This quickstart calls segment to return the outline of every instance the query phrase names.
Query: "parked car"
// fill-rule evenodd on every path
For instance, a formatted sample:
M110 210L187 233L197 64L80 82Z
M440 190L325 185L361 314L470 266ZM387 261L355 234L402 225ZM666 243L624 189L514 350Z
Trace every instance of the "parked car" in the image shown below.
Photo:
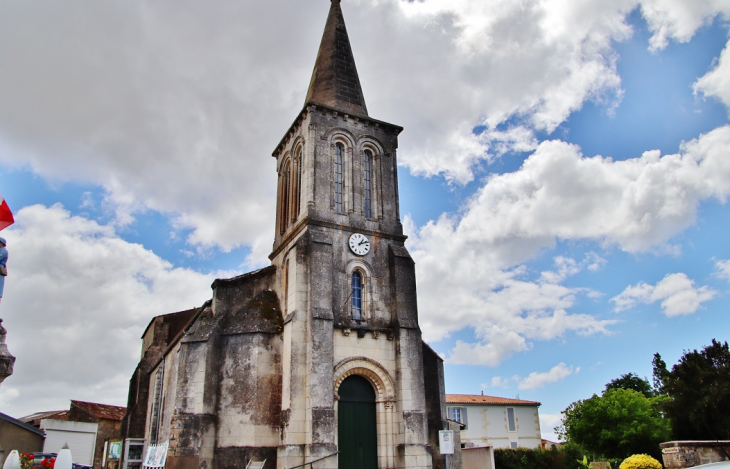
M691 469L730 469L730 461L723 461L721 462L712 463L696 466L695 466Z

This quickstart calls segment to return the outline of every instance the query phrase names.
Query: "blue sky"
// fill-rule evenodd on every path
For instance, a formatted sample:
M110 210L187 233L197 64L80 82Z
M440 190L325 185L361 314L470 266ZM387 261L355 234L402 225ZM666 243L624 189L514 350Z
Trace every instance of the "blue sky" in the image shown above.
M428 1L417 3L362 0L342 3L370 115L405 127L399 146L401 209L417 269L423 337L446 358L446 392L488 394L540 401L544 436L549 438L562 410L574 401L592 396L612 379L630 371L651 379L651 356L658 351L671 365L687 350L728 338L730 244L727 239L730 162L728 21L730 2L649 1L521 2ZM0 6L0 60L11 65L0 72L0 190L16 215L17 224L3 232L11 255L1 311L11 352L18 357L15 374L0 387L0 411L16 416L67 407L69 398L125 405L127 381L136 363L141 333L152 316L198 306L210 296L210 281L265 265L273 237L275 176L271 151L302 105L329 2L308 9L278 1L216 2L178 12L172 3L110 2L90 9L74 0L65 11L46 11L40 2L12 1Z

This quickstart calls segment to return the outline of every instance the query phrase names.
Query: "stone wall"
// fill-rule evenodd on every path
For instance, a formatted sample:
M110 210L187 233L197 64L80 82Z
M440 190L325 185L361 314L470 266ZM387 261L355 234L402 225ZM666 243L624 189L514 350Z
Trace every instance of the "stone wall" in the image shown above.
M673 441L661 444L663 462L665 469L682 469L715 462L730 460L730 441Z

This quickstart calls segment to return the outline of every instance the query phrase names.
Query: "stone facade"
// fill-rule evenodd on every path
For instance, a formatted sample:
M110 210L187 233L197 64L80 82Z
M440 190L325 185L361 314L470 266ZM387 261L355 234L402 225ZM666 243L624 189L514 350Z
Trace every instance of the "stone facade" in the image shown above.
M666 469L681 469L688 468L700 465L730 460L730 441L673 441L660 444L662 452L663 464Z
M149 394L149 372L163 357L172 343L179 339L179 335L196 314L198 310L194 309L154 317L142 335L142 352L140 361L130 379L128 396L127 411L121 423L121 438L125 440L129 438L144 438Z
M289 468L317 460L315 468L349 467L337 453L345 436L338 424L347 414L340 415L340 385L354 375L364 378L374 393L373 416L376 443L371 450L378 468L441 468L446 466L438 450L438 430L447 428L442 359L422 342L418 319L414 262L407 251L399 215L397 161L398 135L403 128L368 117L339 1L333 0L305 105L273 153L279 178L275 236L269 267L230 279L219 279L212 284L213 298L197 311L187 326L156 361L145 366L148 392L144 437L149 445L169 441L168 468L241 468L251 460L267 460L266 467ZM350 245L353 233L360 236L358 245ZM129 428L137 423L130 417Z

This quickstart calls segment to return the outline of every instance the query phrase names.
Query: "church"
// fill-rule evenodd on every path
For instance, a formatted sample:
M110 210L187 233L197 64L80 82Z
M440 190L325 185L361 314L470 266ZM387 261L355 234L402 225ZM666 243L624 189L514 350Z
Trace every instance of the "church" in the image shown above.
M369 117L339 0L332 1L304 106L274 150L279 183L271 266L229 279L217 279L212 285L212 299L197 309L155 317L143 336L143 357L130 382L128 410L123 423L123 438L144 440L145 446L168 442L167 468L244 468L251 461L266 461L265 467L287 469L313 462L314 468L370 469L381 468L446 468L445 457L439 453L438 430L456 429L456 453L448 468L459 468L458 424L447 420L442 359L422 340L418 317L414 261L407 251L400 217L397 171L398 137L403 128Z

